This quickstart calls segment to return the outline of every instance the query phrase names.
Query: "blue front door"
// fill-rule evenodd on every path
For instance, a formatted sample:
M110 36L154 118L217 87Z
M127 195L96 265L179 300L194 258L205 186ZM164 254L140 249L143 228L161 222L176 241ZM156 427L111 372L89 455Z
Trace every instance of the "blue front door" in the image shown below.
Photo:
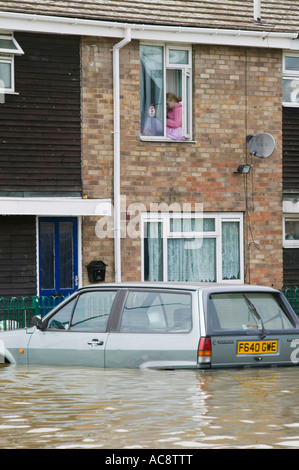
M39 220L39 275L40 295L44 296L57 295L68 295L75 291L78 287L78 244L77 219L72 217L63 217L59 218L49 217L41 217Z

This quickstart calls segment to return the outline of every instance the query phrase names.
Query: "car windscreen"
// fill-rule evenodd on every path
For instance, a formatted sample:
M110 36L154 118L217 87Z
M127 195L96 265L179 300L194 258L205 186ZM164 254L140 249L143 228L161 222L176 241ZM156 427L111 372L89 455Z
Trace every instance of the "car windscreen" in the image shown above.
M268 292L245 292L218 293L210 294L208 304L208 317L209 325L212 330L254 330L258 329L277 330L282 330L293 329L295 326L287 315L284 309L276 295Z

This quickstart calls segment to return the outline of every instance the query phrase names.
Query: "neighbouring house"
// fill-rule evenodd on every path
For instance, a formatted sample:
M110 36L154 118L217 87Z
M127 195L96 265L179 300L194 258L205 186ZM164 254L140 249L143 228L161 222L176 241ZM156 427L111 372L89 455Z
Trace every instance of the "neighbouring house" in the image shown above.
M68 294L79 286L92 282L106 281L195 281L253 283L271 285L280 288L286 284L299 284L299 38L299 4L285 0L239 1L111 1L0 1L0 166L0 292L1 296ZM177 108L178 126L167 118L168 92L181 98Z

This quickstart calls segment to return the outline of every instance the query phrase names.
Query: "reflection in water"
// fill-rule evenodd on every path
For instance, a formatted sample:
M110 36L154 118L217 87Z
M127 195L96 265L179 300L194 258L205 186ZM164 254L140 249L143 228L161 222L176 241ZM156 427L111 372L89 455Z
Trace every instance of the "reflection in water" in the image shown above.
M2 366L0 370L1 382L0 423L0 448L52 448L152 449L249 448L299 448L299 417L298 368L285 368L203 371L99 370L91 368L63 368L32 366Z

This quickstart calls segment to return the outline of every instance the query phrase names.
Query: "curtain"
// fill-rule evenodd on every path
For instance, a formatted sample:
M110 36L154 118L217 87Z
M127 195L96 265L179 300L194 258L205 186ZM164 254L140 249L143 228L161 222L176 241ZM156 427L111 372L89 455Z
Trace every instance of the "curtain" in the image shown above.
M187 218L182 217L170 218L170 231L173 232L215 232L215 218L205 218L185 217Z
M149 222L145 224L145 230L146 236L144 242L144 279L147 281L163 281L163 251L162 228L162 222Z
M141 46L140 51L140 99L141 121L141 134L146 135L155 136L164 134L164 90L163 83L164 79L163 74L164 70L163 47L159 46ZM149 112L150 106L154 106L156 115L149 116Z
M283 81L283 102L294 103L299 103L299 80L295 78L291 79L284 78Z
M240 252L239 229L239 222L222 222L222 279L225 280L240 279Z
M182 70L170 69L166 71L166 84L167 88L166 93L170 92L175 94L177 97L181 97L182 98Z
M12 63L10 62L0 61L0 88L8 88L8 89L12 88L11 77L11 71Z
M216 238L201 238L187 239L181 238L179 239L168 239L168 281L183 281L206 282L216 282Z

